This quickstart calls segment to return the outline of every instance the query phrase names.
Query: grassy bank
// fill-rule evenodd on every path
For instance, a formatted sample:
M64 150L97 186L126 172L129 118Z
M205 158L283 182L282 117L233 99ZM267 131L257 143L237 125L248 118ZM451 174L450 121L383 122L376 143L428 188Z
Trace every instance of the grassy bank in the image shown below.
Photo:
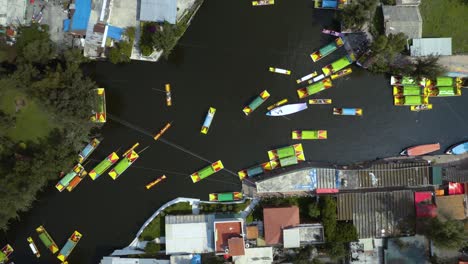
M0 110L16 118L16 122L15 126L9 128L6 134L11 139L16 142L30 140L34 141L39 138L47 136L53 127L53 123L50 119L50 115L47 114L45 110L41 109L35 101L19 91L5 88L0 95ZM24 104L19 103L19 110L16 112L16 101L20 102L24 102ZM1 87L9 87L7 86L0 83Z
M423 38L436 37L452 37L452 45L453 53L459 53L468 52L468 40L466 37L466 26L468 23L468 3L461 0L423 0L420 5L420 10L423 20Z

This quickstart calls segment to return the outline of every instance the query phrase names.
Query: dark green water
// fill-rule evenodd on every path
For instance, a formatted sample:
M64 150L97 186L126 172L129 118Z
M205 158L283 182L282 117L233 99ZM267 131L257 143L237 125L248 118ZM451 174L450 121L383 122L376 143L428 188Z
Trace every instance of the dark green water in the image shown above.
M333 98L332 106L312 106L306 111L284 118L268 117L264 115L265 107L283 98L289 98L290 102L298 102L295 80L343 56L343 49L314 64L308 55L331 41L331 37L321 34L319 30L331 24L334 12L313 10L311 0L277 1L276 6L252 8L249 1L206 0L169 62L153 63L137 62L118 66L106 63L93 63L86 69L99 85L106 88L109 113L146 131L157 132L166 122L173 121L173 125L163 137L167 140L185 148L204 159L212 161L221 159L227 169L234 172L267 160L267 150L293 143L290 130L301 129L328 129L328 140L303 142L307 160L336 162L341 164L396 155L405 147L425 143L440 142L444 148L466 139L468 110L467 95L456 98L433 98L434 110L420 113L410 112L408 108L393 106L391 89L385 76L375 76L353 66L353 75L335 82L333 87L315 98ZM207 165L203 160L178 149L153 140L145 134L109 119L102 132L104 140L87 165L88 170L111 152L119 148L123 149L138 141L142 147L150 146L141 155L140 159L116 181L105 175L93 182L87 178L73 193L57 193L52 182L30 211L23 215L0 240L12 244L16 250L13 256L14 263L59 263L38 240L34 230L40 224L44 225L61 248L75 228L85 235L69 259L71 263L96 263L115 249L128 245L142 224L162 203L179 196L207 199L210 192L240 190L240 181L225 170L197 184L191 182L189 174ZM241 109L265 88L271 93L270 99L249 117L245 117ZM365 110L363 118L332 116L332 107L361 107ZM208 135L200 135L201 125L210 105L218 109ZM164 94L151 89L163 89L165 83L172 83L174 106L166 108ZM43 256L37 260L29 250L25 239L31 235L35 238ZM162 174L169 176L165 182L148 191L143 186ZM291 77L268 72L268 66L292 69Z

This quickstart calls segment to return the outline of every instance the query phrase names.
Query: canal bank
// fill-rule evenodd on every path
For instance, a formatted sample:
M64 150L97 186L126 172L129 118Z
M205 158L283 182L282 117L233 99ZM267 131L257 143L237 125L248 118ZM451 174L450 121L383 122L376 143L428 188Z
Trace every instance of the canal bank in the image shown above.
M439 141L444 148L466 139L468 109L466 92L461 97L437 98L434 110L416 113L404 108L393 106L391 89L385 76L376 76L357 68L348 77L335 81L334 86L313 98L333 98L333 106L312 106L307 110L284 119L264 116L264 105L247 118L241 109L265 88L272 95L265 105L286 97L292 102L298 101L295 80L345 55L342 49L317 63L311 61L309 54L332 41L331 37L320 33L321 29L333 25L334 11L314 10L310 1L281 1L271 7L252 8L250 2L206 1L169 59L156 64L140 62L123 65L113 65L109 63L93 63L86 68L87 73L102 87L106 88L109 113L131 124L126 126L110 118L102 131L104 140L92 156L87 167L92 167L114 150L127 148L138 141L142 147L150 146L136 163L116 181L104 175L94 182L86 178L73 193L57 193L52 182L38 198L29 212L21 215L19 221L12 223L10 231L2 235L0 242L9 242L15 247L14 262L19 263L58 263L56 257L49 254L43 246L39 245L44 254L38 261L29 250L26 240L40 224L44 225L60 247L64 245L70 234L77 229L84 237L69 259L71 263L97 263L103 256L128 245L144 222L161 205L177 197L187 197L206 200L209 193L240 190L241 185L237 177L223 170L195 185L188 175L208 165L200 157L211 161L222 160L228 170L236 172L267 160L266 151L297 142L291 139L291 129L328 129L328 140L303 142L306 160L341 164L392 156L409 146ZM194 153L198 158L173 146L155 141L140 130L156 132L170 120L174 123L163 138ZM364 111L363 117L339 117L331 115L333 107L361 107ZM201 125L210 105L218 109L208 135L200 134ZM165 95L152 89L163 89L165 83L170 83L173 90L173 107L165 107ZM269 66L292 69L292 76L278 75L268 72ZM163 174L167 175L167 180L148 191L143 186Z

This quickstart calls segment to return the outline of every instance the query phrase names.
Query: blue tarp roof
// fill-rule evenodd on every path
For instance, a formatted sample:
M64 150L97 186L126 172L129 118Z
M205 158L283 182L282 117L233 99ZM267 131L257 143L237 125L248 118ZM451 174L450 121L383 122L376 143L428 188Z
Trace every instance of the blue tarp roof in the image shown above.
M162 22L166 21L172 24L176 24L177 6L177 0L141 0L140 13L140 21L147 21Z
M109 25L108 26L107 36L115 40L120 41L124 30L125 29Z
M325 8L336 8L338 4L339 3L335 0L325 0L324 2L323 0L322 7Z
M63 31L65 31L65 32L69 31L70 21L70 19L65 19L63 22Z
M201 264L201 255L197 254L196 256L195 254L191 260L191 264Z
M75 3L75 11L72 18L71 28L70 29L71 31L75 31L86 30L88 23L90 15L91 9L91 0L76 0Z

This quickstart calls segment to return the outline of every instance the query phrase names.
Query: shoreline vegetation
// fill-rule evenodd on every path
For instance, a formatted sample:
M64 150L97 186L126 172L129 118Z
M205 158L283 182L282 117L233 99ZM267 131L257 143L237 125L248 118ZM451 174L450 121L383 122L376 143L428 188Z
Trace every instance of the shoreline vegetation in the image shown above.
M9 221L19 217L17 213L27 211L32 205L38 193L51 181L56 181L61 171L67 171L76 161L77 153L89 139L92 130L98 127L89 121L94 100L92 89L97 88L94 82L83 75L80 66L85 60L79 50L67 50L62 55L58 53L47 32L47 26L34 25L20 28L16 44L11 47L1 44L0 49L16 56L4 56L0 58L0 167L0 199L2 206L0 213L0 229L7 230Z

